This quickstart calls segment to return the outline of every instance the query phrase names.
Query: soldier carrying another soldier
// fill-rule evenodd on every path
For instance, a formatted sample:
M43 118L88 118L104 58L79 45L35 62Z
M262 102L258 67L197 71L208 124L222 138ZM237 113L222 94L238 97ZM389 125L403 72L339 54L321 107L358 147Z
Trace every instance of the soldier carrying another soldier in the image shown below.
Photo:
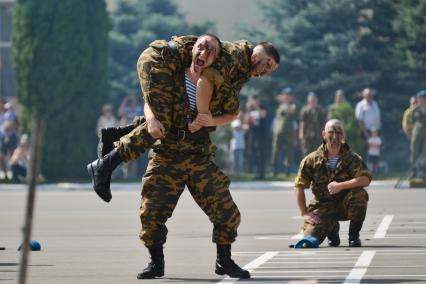
M142 181L142 198L140 210L140 218L142 225L140 236L142 242L148 249L152 260L144 270L138 274L137 279L146 279L164 276L164 261L163 246L166 241L167 231L166 222L170 217L186 185L194 199L213 224L213 241L217 245L216 273L237 278L250 278L250 273L237 265L231 258L231 245L235 240L240 222L240 213L230 194L229 187L230 180L214 163L212 158L216 148L210 141L209 131L206 127L226 124L237 118L239 111L239 101L237 96L243 84L252 76L269 74L278 67L279 56L272 44L264 43L254 46L247 42L223 43L223 48L217 38L211 35L205 35L198 37L173 37L171 42L155 41L142 54L138 62L138 73L145 99L145 110L146 118L138 117L135 122L126 129L110 129L103 132L101 151L105 156L88 165L96 193L105 201L109 202L111 198L110 185L111 173L121 162L134 160L152 146L154 152ZM197 115L195 105L190 105L190 97L194 98L195 94L188 88L190 81L200 87L199 80L203 77L214 85L210 103L210 113ZM203 128L193 133L188 130L188 123L195 119ZM208 66L215 60L218 65L213 69ZM113 150L112 141L120 139ZM158 138L160 143L153 145Z

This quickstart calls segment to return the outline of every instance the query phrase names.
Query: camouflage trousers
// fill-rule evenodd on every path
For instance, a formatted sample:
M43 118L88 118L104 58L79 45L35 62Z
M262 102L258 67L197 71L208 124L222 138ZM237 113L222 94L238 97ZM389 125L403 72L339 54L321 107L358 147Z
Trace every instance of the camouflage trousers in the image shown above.
M229 188L230 180L212 161L210 155L185 155L174 152L154 153L149 162L147 170L142 180L142 197L140 209L140 218L142 226L140 233L140 239L147 248L165 243L168 231L165 223L171 216L180 196L186 185L194 200L209 218L213 225L213 242L220 244L228 244L233 243L237 235L237 229L240 223L240 213L230 194Z
M350 189L345 195L338 199L325 202L314 200L309 204L308 211L314 213L321 218L322 222L315 225L305 222L303 226L303 235L311 235L315 237L322 243L327 235L333 227L336 221L345 221L347 220L363 222L365 218L367 209L368 199L369 199L367 191L362 188Z
M152 148L156 140L149 134L146 122L144 116L139 116L134 118L133 123L135 127L131 132L126 135L122 136L119 141L115 142L115 148L119 153L124 162L128 162L136 160L147 151Z
M419 157L426 151L426 129L420 129L423 131L419 131L416 129L417 131L414 131L411 140L410 150L411 150L410 161L413 165Z
M274 169L274 172L283 166L278 164L282 162L281 161L280 157L283 152L284 154L284 158L283 165L289 167L293 165L294 157L293 144L294 146L294 136L290 134L286 133L274 133L273 137L271 157L271 162Z

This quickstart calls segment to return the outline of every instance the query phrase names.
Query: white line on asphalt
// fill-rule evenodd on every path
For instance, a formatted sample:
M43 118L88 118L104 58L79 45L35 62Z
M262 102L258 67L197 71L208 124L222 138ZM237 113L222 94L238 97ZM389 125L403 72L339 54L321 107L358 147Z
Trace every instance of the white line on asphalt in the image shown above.
M393 236L389 235L385 237L388 239L424 239L426 236L426 234L414 234L416 235L412 234L414 235L403 235Z
M267 263L270 264L310 264L310 263L314 264L318 264L318 261L297 261L293 262L283 261L271 261ZM321 261L322 264L329 263L327 264L345 263L353 263L353 261Z
M270 261L267 265L275 264L316 264L312 267L317 268L330 268L329 264L333 264L354 263L350 261L331 262L321 262L321 264L325 264L327 263L327 265L318 265L318 262L274 262ZM369 268L426 268L426 266L424 265L410 265L406 266L394 265L373 265L375 266L370 265ZM270 269L276 269L285 268L282 266L263 266L258 268L256 268L261 270ZM300 270L304 271L308 266L309 265L304 265L302 269L300 266L294 267L296 266L286 266L286 268L289 268L293 270ZM348 266L346 265L333 265L334 268L348 268Z
M245 269L251 272L273 257L278 254L278 251L272 251L270 252L265 252L264 254L257 258L252 261L243 267ZM238 278L233 278L227 277L216 283L233 283L236 281L238 281Z
M316 253L308 254L309 253L303 254L287 253L283 254L279 254L275 259L277 259L281 257L292 256L298 257L311 256L337 256L335 255L344 256L357 256L357 258L360 254L360 252L358 251L354 251L352 252L342 253L324 252L320 253Z
M363 251L363 252L356 263L354 267L350 273L346 278L344 283L342 284L353 284L360 283L368 268L376 252L377 251Z
M322 260L327 259L332 260L336 260L336 256L324 257L318 256L320 257L307 257L297 256L298 259L308 260ZM273 259L278 260L285 260L289 259L290 260L295 259L296 256L292 257L277 257ZM340 257L339 255L339 260L344 259L357 259L357 257L356 256L352 257Z
M337 254L341 255L351 253L358 255L360 254L360 251L349 251L337 250L333 251L327 250L285 250L281 251L276 251L279 255L277 256L282 256L286 254L295 255L326 255L328 254L333 255ZM426 249L420 249L415 248L411 249L382 249L376 253L391 252L426 252ZM233 252L233 255L255 254L264 255L264 250L263 252L259 251L253 251L249 252Z
M374 238L385 238L387 231L393 219L394 215L385 215L374 236Z
M426 226L426 221L422 222L414 222L408 221L406 222L393 222L394 225L403 225L403 227L408 226L406 225L410 225L425 224Z
M312 275L287 275L283 276L277 275L271 276L267 275L263 275L260 277L265 278L271 278L269 279L281 278L285 277L286 278L303 278L301 279L310 278L319 278L317 279L322 283L321 278L329 279L332 278L342 278L342 276L340 275L328 275L324 276ZM369 275L368 278L381 278L388 277L386 278L401 277L426 277L426 274L419 274L399 275L393 275L385 274L383 275L376 274L372 275ZM350 282L350 284L357 283L359 282ZM322 281L328 281L325 283L330 283L329 281L325 280Z
M302 272L303 274L306 273L312 274L313 273L347 273L351 271L349 270L335 270L337 269L329 270L307 270L299 271L292 269L292 271L284 270L257 270L253 273L258 274L277 274L275 273L290 274L298 273Z

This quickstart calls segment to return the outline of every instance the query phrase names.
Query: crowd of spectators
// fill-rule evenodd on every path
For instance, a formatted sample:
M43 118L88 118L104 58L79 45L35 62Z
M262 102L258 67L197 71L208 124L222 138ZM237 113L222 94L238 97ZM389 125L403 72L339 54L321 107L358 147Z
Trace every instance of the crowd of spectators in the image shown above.
M353 107L346 100L343 90L336 90L334 97L334 102L328 106L322 106L315 93L309 92L306 97L306 105L296 106L291 88L284 88L280 94L276 96L277 106L274 114L268 114L258 98L254 97L248 98L245 110L238 119L231 124L233 136L230 145L230 153L229 168L234 174L249 173L254 174L256 179L263 179L266 172L271 172L275 176L279 174L289 175L296 172L300 160L309 153L317 149L322 143L321 131L326 121L333 118L338 119L342 122L347 137L351 142L353 150L363 156L372 172L386 171L386 163L380 160L380 152L382 145L382 140L380 136L381 122L380 108L374 99L374 90L366 87L361 93L363 98Z
M29 136L20 132L20 108L15 99L11 99L7 100L3 98L0 98L0 180L9 181L16 183L25 182L26 180L30 156L30 147Z

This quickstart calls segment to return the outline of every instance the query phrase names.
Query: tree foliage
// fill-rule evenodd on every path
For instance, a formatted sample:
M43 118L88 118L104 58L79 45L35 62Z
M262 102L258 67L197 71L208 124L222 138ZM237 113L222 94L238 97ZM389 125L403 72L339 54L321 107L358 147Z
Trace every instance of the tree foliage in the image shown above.
M26 117L37 117L43 119L46 124L42 165L42 172L49 178L69 178L83 176L85 170L84 163L92 159L95 147L96 139L94 128L98 114L95 110L107 99L108 89L107 77L108 61L108 37L109 23L104 0L90 0L61 1L49 0L42 1L28 0L18 0L15 6L12 38L13 42L13 62L16 75L18 100L23 104Z

